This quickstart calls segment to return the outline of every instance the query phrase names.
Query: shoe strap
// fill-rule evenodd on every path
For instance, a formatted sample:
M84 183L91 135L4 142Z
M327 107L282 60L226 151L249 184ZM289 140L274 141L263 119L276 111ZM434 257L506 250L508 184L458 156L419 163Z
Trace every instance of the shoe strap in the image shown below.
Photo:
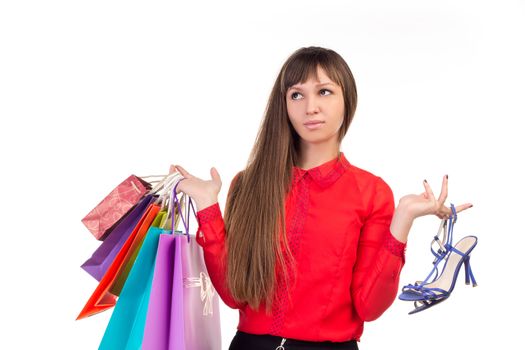
M435 257L436 258L433 263L434 265L436 261L436 260L444 254L446 254L446 247L444 246L445 238L445 234L447 227L447 221L444 217L440 224L439 229L437 233L433 238L431 242L430 247L431 252ZM438 247L437 251L435 251L433 246L437 241ZM441 241L439 237L441 233L442 235Z
M417 294L421 295L427 299L434 299L438 297L444 297L448 296L449 292L440 288L434 287L435 288L426 287L422 285L415 285L409 284L409 285L404 286L402 291L405 292L408 290L410 290L417 293ZM442 294L438 294L434 292L439 292Z
M447 238L440 242L438 237L441 232L442 228L446 228L447 224L442 221L440 224L440 228L437 234L432 242L437 240L442 248L435 252L432 247L432 243L431 244L431 250L436 258L433 263L433 268L429 274L421 284L417 285L417 289L422 289L424 285L434 282L438 278L440 274L438 270L439 263L443 260L446 260L446 257L453 251L463 256L466 255L452 246L453 238L453 227L457 220L457 215L456 210L453 204L451 204L451 209L453 213L448 220L448 229L446 237ZM411 288L416 286L410 285L410 289ZM429 279L433 276L432 280Z
M447 219L443 218L440 224L438 232L433 238L430 249L435 258L433 262L434 265L438 264L440 260L444 258L452 247L453 239L453 227L457 220L457 215L455 207L452 203L451 205L452 214L448 220L448 225L447 224ZM439 249L436 252L433 247L434 241L439 245ZM442 235L441 240L439 237L440 233ZM445 231L448 233L445 236ZM449 227L447 231L447 226Z

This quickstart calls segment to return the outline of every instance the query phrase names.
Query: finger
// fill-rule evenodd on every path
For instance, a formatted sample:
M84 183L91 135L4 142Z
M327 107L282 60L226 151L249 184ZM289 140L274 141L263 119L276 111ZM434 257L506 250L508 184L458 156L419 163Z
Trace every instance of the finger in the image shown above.
M216 168L214 167L213 166L210 170L210 172L212 179L214 182L218 182L220 185L222 182L220 176Z
M175 165L170 165L169 174L171 174L177 171L178 171Z
M444 204L445 201L448 194L448 180L447 176L444 176L443 179L442 183L442 187L440 195L438 199L438 202L440 206Z
M444 206L443 206L438 209L438 211L434 214L437 216L441 219L450 217L450 216L452 212L453 211L449 210L451 209Z
M459 206L455 206L456 212L457 213L458 213L467 209L471 208L473 205L470 203L465 203L467 204L463 204Z
M182 180L181 179L177 185L176 192L176 194L178 194L182 191L181 188L180 184L182 183L180 182L185 179L182 179Z
M424 180L424 186L427 194L429 198L434 199L435 199L432 189L431 190L430 186L426 180Z
M440 216L444 216L447 218L451 217L453 214L453 213L450 207L448 207L442 206L438 214L436 215ZM473 206L472 205L471 203L466 203L455 207L456 214L469 208Z
M183 168L183 167L179 165L175 165L175 166L183 176L183 177L187 178L191 178L193 176L188 172Z

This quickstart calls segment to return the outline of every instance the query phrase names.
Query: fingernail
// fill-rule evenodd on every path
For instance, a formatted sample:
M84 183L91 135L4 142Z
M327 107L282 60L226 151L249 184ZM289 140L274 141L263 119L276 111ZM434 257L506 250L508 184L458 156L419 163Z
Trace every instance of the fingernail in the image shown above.
M469 208L473 207L473 204L471 204Z
M448 178L448 173L446 176L447 180Z
M427 181L428 180L424 179L424 182L427 183Z

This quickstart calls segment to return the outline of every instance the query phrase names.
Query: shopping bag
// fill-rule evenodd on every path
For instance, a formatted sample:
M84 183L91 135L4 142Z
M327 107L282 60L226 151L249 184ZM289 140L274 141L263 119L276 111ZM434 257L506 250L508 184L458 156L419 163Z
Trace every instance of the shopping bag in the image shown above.
M169 349L170 321L173 278L173 268L175 249L175 244L174 236L170 233L160 235L155 264L152 286L148 308L147 319L145 327L144 338L142 346L143 349Z
M139 252L146 234L147 232L147 227L144 231L142 230L137 234L137 238L133 241L132 245L119 272L116 277L115 280L110 289L111 293L118 296L119 295L133 265ZM163 219L166 215L166 211L159 211L150 226L159 227ZM160 205L158 208L160 209Z
M130 349L139 349L141 345L144 332L144 327L152 283L156 255L160 234L166 230L156 227L150 227L136 260L124 285L100 344L99 350Z
M169 233L160 236L152 288L149 303L142 349L169 349L206 350L221 349L221 336L219 306L218 296L212 285L203 261L202 248L196 243L194 235L190 235L190 241L183 235L173 235Z
M83 269L96 279L100 281L124 244L137 225L139 225L146 218L146 211L148 207L154 199L154 195L146 195L134 208L114 229L111 233L101 244L88 260L87 260L80 266Z
M151 188L150 184L139 177L131 175L114 189L93 209L81 220L88 230L99 240L104 240L118 222Z
M146 235L150 227L155 224L154 220L158 215L161 206L151 203L146 211L144 218L135 228L122 247L104 275L93 293L78 316L77 320L90 316L108 309L112 307L116 304L117 297L120 293L122 286L127 278L130 270L127 265L134 262L133 256L137 255Z
M180 349L195 350L221 350L221 336L218 294L213 287L207 272L202 249L197 243L194 235L188 235L189 228L183 220L186 230L186 234L172 230L161 235L159 239L159 243L145 328L142 349L155 350L159 349L172 350Z

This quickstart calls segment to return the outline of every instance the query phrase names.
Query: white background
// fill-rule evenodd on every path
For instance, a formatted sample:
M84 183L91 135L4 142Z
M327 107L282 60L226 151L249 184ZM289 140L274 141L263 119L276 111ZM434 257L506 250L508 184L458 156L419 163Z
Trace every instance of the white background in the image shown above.
M523 179L523 126L525 4L521 1L261 1L257 3L243 1L4 1L0 6L0 132L2 200L0 257L1 281L1 349L97 349L112 311L75 322L75 318L95 288L97 282L79 267L99 245L79 221L113 188L130 174L145 175L167 173L170 164L180 164L196 176L209 179L211 166L216 166L222 178L221 209L233 175L245 166L274 80L285 59L299 47L314 45L335 49L348 63L356 79L359 99L356 115L341 148L351 163L382 177L392 187L397 201L405 194L422 192L425 177L438 197L443 174L450 174L448 204L474 203L473 208L461 213L454 232L456 238L472 234L480 238L471 260L478 287L465 286L462 271L450 300L421 313L408 316L412 304L398 300L377 320L366 324L359 349L403 349L522 348L523 312ZM424 278L431 269L430 242L441 220L429 216L416 219L411 231L400 286ZM223 349L227 349L236 329L239 314L221 303Z

